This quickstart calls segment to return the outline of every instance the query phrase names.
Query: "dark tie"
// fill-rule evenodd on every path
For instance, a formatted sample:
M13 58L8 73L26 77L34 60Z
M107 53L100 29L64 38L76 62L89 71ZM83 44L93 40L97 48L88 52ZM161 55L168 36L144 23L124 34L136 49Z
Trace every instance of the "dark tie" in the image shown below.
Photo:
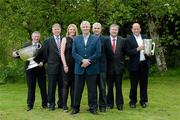
M113 39L112 42L112 48L114 54L115 52L116 47L115 43L115 39Z

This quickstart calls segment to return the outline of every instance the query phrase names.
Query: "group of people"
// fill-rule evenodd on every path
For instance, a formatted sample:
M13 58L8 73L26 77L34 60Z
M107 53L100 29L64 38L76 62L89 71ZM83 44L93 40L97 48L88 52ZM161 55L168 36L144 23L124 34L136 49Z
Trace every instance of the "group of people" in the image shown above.
M101 24L97 22L92 25L92 30L93 34L91 34L91 24L87 21L83 21L80 25L80 27L82 34L78 36L78 30L75 24L70 24L67 29L66 37L61 37L61 26L57 23L52 26L52 31L53 35L45 40L42 44L42 46L34 60L39 64L39 66L25 71L26 73L28 89L27 106L27 111L33 109L35 98L36 79L38 79L38 84L40 89L42 100L42 107L51 110L55 110L56 100L55 101L56 89L56 84L58 84L58 98L57 107L64 109L64 112L68 112L69 109L67 103L68 95L70 92L71 104L70 103L71 110L71 114L79 114L82 95L86 81L88 96L88 104L89 108L88 111L93 114L97 114L98 107L100 112L106 112L106 109L113 109L115 103L118 110L122 112L124 103L122 91L122 79L125 66L125 55L129 55L128 68L129 69L130 83L131 87L129 96L130 100L129 104L131 108L136 108L137 100L137 88L139 82L140 88L140 104L143 108L147 107L148 98L147 93L148 80L149 60L147 55L143 53L144 48L143 41L146 37L140 33L141 31L140 23L134 23L131 29L133 34L126 39L118 36L119 28L118 24L112 24L109 29L110 36L104 36L101 34L102 30ZM35 44L40 42L40 33L36 31L32 33L32 41L28 42L24 47ZM46 80L45 63L47 63L48 89L48 94L46 91ZM13 51L13 57L18 58L19 56L17 51ZM25 69L30 63L26 62ZM115 85L115 98L114 95L114 83Z

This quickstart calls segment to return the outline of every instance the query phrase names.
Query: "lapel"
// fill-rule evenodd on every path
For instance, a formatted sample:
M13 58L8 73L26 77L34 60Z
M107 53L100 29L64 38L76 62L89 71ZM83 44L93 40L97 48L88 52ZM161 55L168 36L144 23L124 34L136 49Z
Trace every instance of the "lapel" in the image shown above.
M111 40L110 36L108 36L108 39L107 43L108 41L108 46L109 48L111 53L114 54L112 48Z
M92 41L91 38L92 40L92 35L90 34L86 44L86 47L90 45ZM85 45L85 44L84 43L84 45Z
M82 36L78 36L80 37L79 42L79 44L83 46L84 49L85 45L83 35L80 35Z
M133 34L132 36L132 41L136 48L137 46L138 48L138 44Z
M54 37L53 35L51 41L52 39L52 46L54 46L54 47L57 53L58 52L59 54L58 48Z

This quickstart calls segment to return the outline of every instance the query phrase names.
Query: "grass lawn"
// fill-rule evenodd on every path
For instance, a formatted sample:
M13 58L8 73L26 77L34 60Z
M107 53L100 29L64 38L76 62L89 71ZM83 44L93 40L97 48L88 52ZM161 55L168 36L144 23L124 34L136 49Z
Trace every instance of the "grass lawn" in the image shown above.
M10 84L0 85L0 120L180 120L180 70L173 70L169 72L162 75L158 75L149 78L149 87L148 91L149 101L148 107L144 109L140 107L139 102L136 109L131 109L128 104L129 100L128 96L129 94L129 80L123 80L123 91L124 99L125 103L123 112L119 112L116 108L109 110L105 113L99 113L99 115L93 115L86 111L88 107L87 104L87 93L85 89L83 96L81 103L81 109L79 114L75 115L71 115L68 113L64 113L62 109L57 109L54 111L50 111L47 109L41 109L41 99L39 93L39 89L36 90L36 99L34 109L28 112L26 110L26 97L27 91L26 84L20 84L16 83L14 84Z

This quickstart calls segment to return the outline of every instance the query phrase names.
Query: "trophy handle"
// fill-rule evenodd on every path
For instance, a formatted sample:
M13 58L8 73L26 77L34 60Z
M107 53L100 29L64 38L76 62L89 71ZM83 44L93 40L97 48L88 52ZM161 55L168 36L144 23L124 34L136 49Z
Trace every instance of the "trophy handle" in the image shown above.
M40 49L42 46L39 42L38 44L37 42L36 49Z
M151 50L151 54L154 55L155 47L155 42L152 42L152 43L153 48L152 46L153 49Z

